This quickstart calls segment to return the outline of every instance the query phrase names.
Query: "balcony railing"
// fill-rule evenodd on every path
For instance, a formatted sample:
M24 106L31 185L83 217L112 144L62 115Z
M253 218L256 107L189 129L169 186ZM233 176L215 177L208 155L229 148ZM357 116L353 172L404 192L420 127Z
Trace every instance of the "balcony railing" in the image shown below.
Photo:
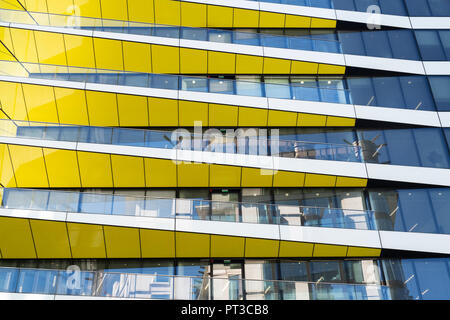
M306 142L307 141L282 140L275 136L259 135L258 131L249 132L236 130L231 134L220 135L209 133L191 133L186 130L165 131L121 128L69 125L64 125L53 123L21 121L2 119L0 123L0 137L13 137L31 139L85 143L118 145L140 147L212 152L218 155L229 154L252 155L292 158L356 162L362 162L361 147L356 145Z
M267 280L257 280L182 276L151 274L136 274L95 271L53 270L41 269L12 268L0 268L0 292L11 293L53 295L138 299L193 300L241 300L245 299L260 300L391 300L390 287L377 285L307 282Z
M222 43L256 46L281 48L334 53L342 53L340 42L335 39L329 39L319 35L309 36L295 36L273 35L250 32L235 31L219 29L185 27L134 22L67 15L53 14L26 11L21 11L5 9L0 9L0 22L9 23L27 24L43 26L47 26L108 32L160 37L171 38L183 40L192 40Z
M280 204L252 203L248 202L228 202L194 199L143 197L120 195L33 189L26 189L4 188L1 208L59 212L68 212L94 214L136 216L159 218L185 219L245 223L269 224L354 229L371 230L377 230L373 211L335 208L300 206Z

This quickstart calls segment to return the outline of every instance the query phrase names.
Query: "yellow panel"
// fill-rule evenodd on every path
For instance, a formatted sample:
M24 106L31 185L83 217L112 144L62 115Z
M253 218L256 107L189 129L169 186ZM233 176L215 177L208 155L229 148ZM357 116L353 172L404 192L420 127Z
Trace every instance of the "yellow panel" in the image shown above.
M273 175L273 170L268 170L256 168L248 168L244 167L242 170L242 187L272 187Z
M154 23L154 9L153 0L148 0L144 1L140 0L127 0L128 4L128 8L129 20L132 21L142 22L149 23Z
M180 162L177 167L178 173L178 187L209 187L209 165L201 163L188 163Z
M174 232L170 231L154 230L140 229L140 237L142 254L142 258L175 258L175 237Z
M105 240L106 246L107 258L140 258L141 256L139 233L139 229L135 228L129 228L109 226L104 226Z
M0 91L1 93L0 100L2 108L12 119L19 120L28 120L27 115L23 93L22 86L18 83L4 82L0 82Z
M77 8L77 12L79 9L79 14L80 16L91 17L101 18L100 4L100 0L74 0L74 6Z
M13 55L7 49L3 44L3 43L0 42L0 60L7 61L17 62L17 61ZM2 70L2 73L6 72L4 71L6 70ZM14 65L13 63L12 65Z
M238 54L236 56L236 73L239 74L261 74L263 70L263 57L258 56L254 56Z
M233 26L233 8L227 7L215 6L209 5L207 9L207 13L208 17L207 21L208 27L216 28L232 28Z
M81 188L76 151L66 150L50 149L44 148L43 150L45 159L45 163L47 170L50 188L62 188L66 187L73 188Z
M288 74L290 73L291 65L291 61L289 60L273 58L266 58L265 56L264 61L264 68L263 73L266 74Z
M35 31L35 36L38 55L40 63L44 64L67 65L64 43L64 39L62 34L46 32L41 32Z
M164 0L158 0L154 2L155 18L155 24L172 25L176 26L180 24L180 1Z
M285 14L275 13L271 12L267 12L261 11L260 14L260 18L259 27L262 28L284 28L285 24Z
M33 31L28 30L11 28L10 30L11 34L11 38L14 39L14 44L13 42L14 49L13 51L17 59L22 62L26 62L39 63L36 50L34 34Z
M236 127L238 123L238 107L234 106L223 105L213 104L209 104L209 126L226 127Z
M14 173L9 153L8 146L5 144L0 144L0 183L5 187L17 187L14 175Z
M208 126L208 104L199 102L185 101L179 100L179 120L180 126L184 126L188 127L191 126L191 127L195 125L195 122L201 122L201 126Z
M73 9L73 0L47 0L47 4L48 10L49 13L62 14L70 14L70 11L74 10Z
M180 66L179 59L180 61L179 47L164 46L158 45L152 45L152 67L153 73L179 73Z
M184 2L181 2L181 25L187 27L201 27L203 28L207 26L207 9L205 4L200 4Z
M311 24L311 28L336 28L336 20L332 20L316 18L312 18Z
M185 73L190 74L199 73L203 74L207 73L207 67L208 63L207 59L207 51L194 49L180 48L180 69L181 73Z
M176 165L174 161L170 160L153 159L145 158L145 169L146 183L146 187L177 187L177 176Z
M324 127L326 124L327 117L322 115L308 114L299 113L298 116L297 126L314 127Z
M24 0L25 4L25 8L29 11L47 13L47 5L45 1L39 0Z
M354 118L350 118L338 117L328 116L327 119L327 127L354 127L356 122L356 119Z
M208 74L234 74L236 67L236 54L208 51Z
M147 97L139 96L117 94L118 109L119 115L119 120L120 126L137 127L147 127L149 124L148 120L148 116Z
M30 121L35 121L48 122L59 123L58 118L53 87L35 85L23 84L23 90L27 109L28 113L28 117Z
M151 52L151 45L149 44L133 42L123 41L124 67L125 71L131 71L148 73L152 73Z
M311 18L302 16L290 15L287 14L286 17L285 28L310 28L311 24Z
M85 91L81 90L63 88L55 87L54 90L59 119L60 123L67 124L89 125L87 111Z
M25 10L18 4L17 0L1 0L0 3L0 8L3 9L19 10L21 11Z
M94 38L95 57L96 63L96 67L102 69L123 70L124 66L123 66L122 43L121 41L108 39Z
M71 258L71 254L67 230L65 222L38 220L30 220L34 241L38 259L45 259Z
M15 145L9 145L9 148L16 179L18 187L48 187L48 183L47 176L42 149L37 147L31 147Z
M305 178L305 174L304 173L294 172L280 171L276 171L274 174L273 187L303 187Z
M325 175L315 174L308 174L310 173L306 174L305 183L304 187L334 187L336 182L336 176Z
M86 96L88 108L89 117L90 125L95 126L119 126L118 117L118 111L116 94L112 93L99 92L91 91L86 91Z
M279 249L279 241L275 240L259 239L247 238L245 246L245 258L254 257L274 257L274 258L278 257Z
M266 109L250 108L244 107L239 107L239 126L248 127L262 127L267 126L267 124L268 110Z
M30 227L29 220L16 218L0 217L0 247L3 259L36 259L36 253Z
M314 244L310 243L293 242L289 241L280 241L280 250L279 257L312 257L314 246Z
M240 257L244 257L245 242L245 238L241 237L222 236L216 235L211 235L211 257L230 258Z
M373 248L355 247L348 247L347 256L348 257L379 257L381 253L381 249L377 248Z
M144 162L143 158L137 157L117 155L111 155L112 166L114 187L117 188L121 188L132 187L136 188L145 187Z
M318 74L341 74L345 74L345 70L346 70L345 66L329 65L323 64L319 64L319 67Z
M149 116L149 120L150 126L159 126L163 127L165 126L174 127L178 126L178 100L169 99L153 98L149 97L148 100Z
M274 110L269 110L269 113L268 126L273 127L295 127L297 123L297 113L293 112L289 112Z
M196 257L201 258L208 258L210 255L210 235L206 234L200 234L181 232L176 232L176 258L192 258Z
M346 257L347 250L346 246L331 245L321 244L316 244L315 243L313 256L316 257Z
M65 45L67 56L68 65L76 67L80 67L95 68L93 41L92 37L86 37L71 35L64 35Z
M227 166L211 164L210 169L210 187L240 187L241 181L241 167L231 166Z
M336 183L336 187L366 187L367 185L368 180L366 179L355 178L343 177L339 177L338 175Z
M86 152L78 152L78 157L81 179L81 183L83 188L107 187L113 187L112 175L111 170L111 160L109 154L105 154Z
M67 226L69 237L72 255L74 259L89 258L106 258L106 253L103 229L102 225L94 225L74 223L67 223Z
M233 27L236 28L243 27L254 28L258 28L259 26L259 11L245 9L241 9L235 8L234 11L234 18Z
M103 19L110 19L126 21L128 20L127 3L127 1L121 0L100 0L101 4L102 16Z
M316 63L297 61L292 60L291 69L291 74L317 74L318 72L318 64Z

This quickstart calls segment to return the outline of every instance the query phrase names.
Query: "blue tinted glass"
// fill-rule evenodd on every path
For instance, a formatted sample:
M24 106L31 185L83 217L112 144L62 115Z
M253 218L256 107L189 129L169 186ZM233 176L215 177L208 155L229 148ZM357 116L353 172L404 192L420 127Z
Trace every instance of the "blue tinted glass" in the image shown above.
M299 84L292 84L292 99L300 100L313 101L320 101L319 91L319 87L310 87Z
M341 42L343 53L347 54L362 55L366 55L366 50L362 36L364 34L361 32L338 32L339 41Z
M113 132L112 141L113 144L125 145L136 146L144 146L144 144L145 138L144 140L145 131L143 130L136 130L124 129L114 128Z
M450 234L450 201L447 200L450 199L450 189L446 188L440 189L433 189L429 190L429 193L433 210L434 210L434 214L438 228L440 233Z
M0 269L0 292L15 292L18 279L19 271L18 269L12 269L6 268L8 269Z
M256 45L256 46L260 45L260 35L256 33L246 32L234 32L233 35L233 43L239 44Z
M372 31L368 32L361 32L362 36L367 53L368 56L382 57L387 58L393 58L392 48L391 48L387 32L381 31Z
M204 92L208 92L208 79L196 78L185 77L181 77L181 90L191 91Z
M419 110L434 111L435 107L429 84L426 77L420 76L407 76L403 77L399 77L404 99L406 103L406 107L409 109Z
M450 30L440 30L439 33L440 39L443 47L444 53L445 51L446 60L450 60Z
M399 209L395 215L395 219L403 219L404 223L404 229L396 229L396 231L413 232L436 233L437 229L435 222L431 205L427 190L399 190L398 192L399 202L398 200Z
M87 213L107 214L111 214L112 211L113 195L109 194L98 194L82 193L80 199L80 212Z
M114 85L118 84L118 74L116 73L112 73L110 74L97 74L96 78L96 82L98 82L104 84L114 84Z
M155 36L165 37L174 38L179 38L180 34L180 28L178 27L154 27L152 31L152 35Z
M416 38L421 55L424 60L433 61L431 60L441 61L446 59L441 43L439 36L437 31L433 30L420 30L415 32Z
M92 143L105 144L111 144L112 138L112 128L91 127L86 128L89 129L89 133L88 142Z
M405 104L403 94L401 88L399 79L395 77L383 77L381 78L373 78L373 83L376 95L376 101L378 106L397 108L403 108Z
M20 271L17 288L16 292L25 293L55 294L56 286L56 281L58 271L36 270L28 270L24 269Z
M237 81L236 82L236 92L238 95L251 96L263 96L263 90L262 92L263 84L257 82Z
M419 157L418 152L413 133L413 130L407 129L403 130L384 130L387 145L385 149L389 154L390 164L396 165L417 166L421 166L421 162Z
M263 35L261 39L262 43L262 46L272 47L281 48L287 48L288 46L288 40L287 42L288 37L284 36L267 35Z
M219 79L209 79L209 92L216 93L229 94L233 94L234 92L234 82L233 80Z
M196 40L201 41L206 41L208 38L208 31L207 29L195 28L191 28L181 27L181 35L182 39Z
M118 83L120 85L134 86L141 87L148 87L149 85L149 76L150 75L142 73L144 74L119 74L119 78Z
M449 168L449 152L443 134L442 130L439 128L419 128L414 130L414 136L417 146L422 166L428 167L443 168Z
M450 111L450 76L430 76L429 79L430 84L436 106L439 111Z
M178 90L179 89L178 84L178 78L177 76L165 75L152 74L150 77L151 88L168 89Z
M377 106L379 105L376 97L373 85L371 78L348 78L347 83L351 94L352 102L357 105L370 106Z
M428 300L447 300L450 296L450 288L449 284L450 280L449 268L446 259L423 259L421 260L411 260L414 265L414 269L420 291L419 295L419 299Z
M287 47L291 49L302 50L313 50L313 42L311 39L304 37L288 37L287 39L288 43Z
M417 45L412 31L408 30L391 30L387 32L390 42L391 47L392 49L393 57L399 59L416 60L420 59L418 54Z
M175 144L171 141L172 136L172 132L156 131L146 131L145 136L145 146L147 147L160 148L173 148Z

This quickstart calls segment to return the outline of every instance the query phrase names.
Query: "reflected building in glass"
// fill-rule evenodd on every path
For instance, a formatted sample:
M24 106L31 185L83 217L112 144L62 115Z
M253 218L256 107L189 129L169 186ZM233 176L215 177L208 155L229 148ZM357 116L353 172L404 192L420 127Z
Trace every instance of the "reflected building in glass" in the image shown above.
M209 0L8 0L0 4L0 299L51 299L72 298L197 300L450 300L450 59L449 2L445 0L238 0L228 3Z

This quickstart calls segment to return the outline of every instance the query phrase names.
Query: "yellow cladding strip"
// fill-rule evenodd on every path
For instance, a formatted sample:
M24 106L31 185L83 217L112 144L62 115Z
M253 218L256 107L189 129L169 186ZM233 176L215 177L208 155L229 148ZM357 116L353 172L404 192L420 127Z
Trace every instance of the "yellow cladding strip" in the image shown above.
M307 173L283 171L275 171L262 169L201 163L181 163L175 164L173 160L156 159L100 153L42 148L19 145L8 145L0 144L0 164L1 172L0 181L4 187L57 188L122 188L145 187L313 187L366 187L367 179L345 177Z
M172 46L101 38L15 28L0 27L0 40L14 55L20 62L49 64L63 66L79 67L138 72L202 74L249 74L253 73L262 74L322 74L345 74L346 66L341 66L286 59L247 55L239 53L229 53L191 48L181 48L177 46Z
M66 15L73 14L78 16L138 22L193 27L238 28L238 27L257 28L335 28L337 22L333 20L265 11L253 10L236 7L230 7L188 2L168 0L75 0L41 0L23 0L28 11L32 11ZM3 0L0 4L0 8L20 10L13 0Z
M66 222L20 218L0 217L0 249L3 259L55 259L120 258L258 258L292 258L315 257L378 257L381 253L381 248L347 247L347 246L299 242L208 234L161 230Z
M2 109L12 120L37 121L66 124L101 126L149 127L164 127L193 126L195 121L202 120L203 126L238 127L340 127L354 127L356 119L340 117L273 110L190 101L92 91L85 90L16 83L0 81L0 86Z

